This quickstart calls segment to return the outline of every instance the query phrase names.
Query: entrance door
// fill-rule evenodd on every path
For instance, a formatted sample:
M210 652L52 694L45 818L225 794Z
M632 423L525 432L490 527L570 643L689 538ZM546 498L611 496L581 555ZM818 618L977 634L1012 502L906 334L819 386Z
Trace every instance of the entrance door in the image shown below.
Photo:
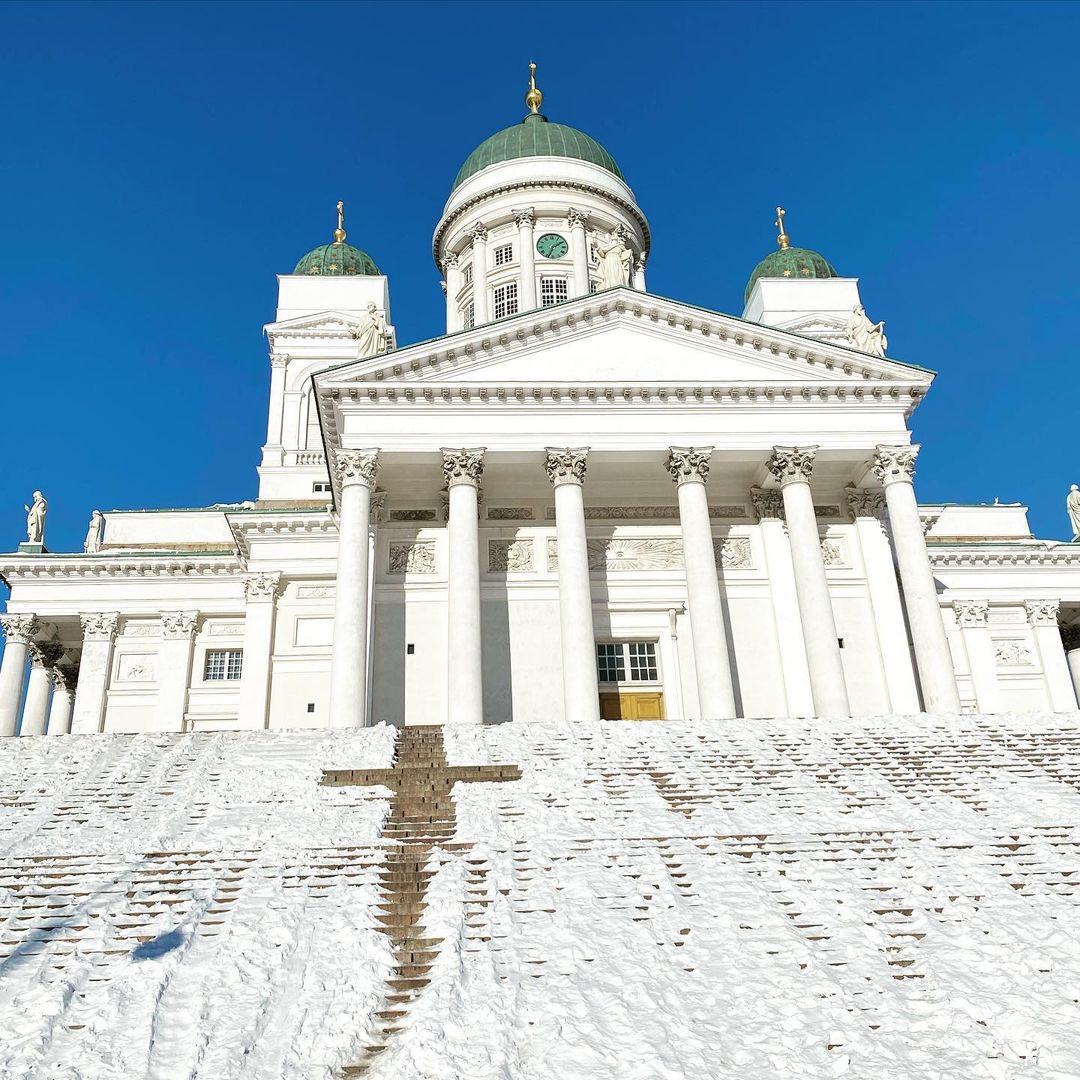
M664 703L657 658L656 642L646 641L598 642L597 651L601 719L610 720L664 720Z

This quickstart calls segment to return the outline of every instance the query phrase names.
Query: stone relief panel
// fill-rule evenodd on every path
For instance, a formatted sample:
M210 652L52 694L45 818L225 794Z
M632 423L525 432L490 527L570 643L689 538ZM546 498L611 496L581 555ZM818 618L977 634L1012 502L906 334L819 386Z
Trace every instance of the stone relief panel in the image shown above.
M1031 650L1027 643L1018 639L994 640L994 653L996 665L1000 667L1011 667L1034 666L1034 663Z
M587 541L588 566L591 571L649 571L682 569L682 541L676 538L614 538L610 539L592 539ZM548 538L548 570L557 570L557 539Z
M157 638L161 636L161 630L160 623L129 623L125 624L121 631L121 637L126 638Z
M243 636L244 628L244 624L239 622L233 622L231 623L212 623L204 626L204 633L210 636L231 637L236 637Z
M152 654L138 654L130 653L120 655L117 666L117 682L138 682L143 683L156 681L156 657Z
M433 541L406 541L404 542L390 542L388 550L388 574L436 574L435 545Z
M529 572L533 571L533 543L531 539L520 539L510 540L494 539L489 541L488 556L488 568L490 572L500 573Z
M679 507L675 504L657 505L591 506L584 507L584 515L587 520L672 520L677 521L679 517ZM750 516L746 506L735 504L710 506L709 513L711 518L721 520L746 519ZM545 519L555 521L555 510L552 505L545 509Z
M437 511L433 508L403 508L401 509L390 509L389 514L389 520L403 522L434 522L437 518Z
M749 537L735 537L733 538L714 538L713 542L716 561L718 567L723 569L740 570L749 570L753 568L751 543Z
M814 508L816 517L822 519L838 519L842 516L839 504L815 504Z
M487 511L487 518L490 520L533 520L535 515L532 507L511 507L489 507Z
M826 568L845 567L849 565L845 542L839 537L827 537L822 539L821 547L823 559Z
M297 587L296 594L299 599L327 599L334 598L336 594L336 589L334 585L325 584L327 585L302 585Z
M991 625L1022 625L1026 623L1026 612L1020 607L1011 608L995 607L989 610L988 620Z

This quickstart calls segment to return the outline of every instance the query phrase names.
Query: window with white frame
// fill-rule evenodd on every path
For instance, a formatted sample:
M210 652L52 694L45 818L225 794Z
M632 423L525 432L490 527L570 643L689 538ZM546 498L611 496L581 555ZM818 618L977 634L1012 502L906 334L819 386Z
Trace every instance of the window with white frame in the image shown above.
M513 244L507 244L496 248L493 253L493 263L495 267L507 265L513 260Z
M541 277L541 306L545 307L568 301L568 282L565 278Z
M469 302L462 310L462 327L467 330L472 329L475 325L475 306L473 302Z
M494 288L494 318L499 319L518 313L518 289L516 281Z
M472 283L473 277L473 267L471 263L463 268L462 273L462 281L463 285L468 285Z
M597 643L598 678L601 683L627 683L658 682L659 676L655 642L645 641Z
M235 681L241 679L243 653L243 649L227 649L225 650L208 650L205 657L204 676L204 681Z

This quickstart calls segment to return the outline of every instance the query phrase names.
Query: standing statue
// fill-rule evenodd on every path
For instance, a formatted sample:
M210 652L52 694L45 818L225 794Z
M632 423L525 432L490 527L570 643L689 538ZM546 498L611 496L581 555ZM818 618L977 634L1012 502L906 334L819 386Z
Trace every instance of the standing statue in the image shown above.
M357 341L359 358L366 358L386 352L389 345L390 329L384 318L379 312L374 302L368 302L367 312L350 332Z
M884 320L873 324L866 314L861 302L854 307L845 329L847 338L858 351L884 358L888 343L884 331Z
M96 553L100 550L103 521L103 514L98 510L93 510L84 544L84 553Z
M27 535L29 544L44 545L44 537L45 521L48 508L48 504L41 491L33 491L33 502L31 506L24 505L27 515Z
M628 285L631 264L633 257L631 250L618 232L611 232L602 237L598 236L594 238L594 245L598 258L602 289Z
M1073 543L1080 539L1080 486L1073 484L1067 497L1066 502L1066 506L1073 532Z

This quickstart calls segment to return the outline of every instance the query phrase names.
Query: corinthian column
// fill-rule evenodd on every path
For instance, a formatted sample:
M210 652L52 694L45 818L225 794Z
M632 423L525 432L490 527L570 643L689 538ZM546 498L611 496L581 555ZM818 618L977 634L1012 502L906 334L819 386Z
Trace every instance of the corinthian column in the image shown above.
M565 719L570 721L599 722L599 691L582 487L586 472L587 448L548 449L544 468L554 488L558 558L559 597Z
M479 326L489 321L487 285L487 228L479 221L470 232L472 244L472 281L475 325Z
M778 447L769 462L769 469L780 485L788 531L801 621L806 650L815 710L818 716L850 716L849 702L810 485L816 447Z
M31 665L20 731L20 735L25 736L41 735L45 733L52 689L52 673L64 650L58 642L46 641L32 643L29 648Z
M118 613L95 613L80 616L83 633L83 646L81 655L79 683L76 692L71 729L73 734L97 733L103 730L107 689L112 659L113 647L118 620Z
M720 594L713 539L705 486L709 475L711 447L685 448L671 447L667 464L668 473L677 485L689 611L696 671L700 716L705 719L728 719L736 716L734 693L728 653L727 636Z
M519 230L519 261L521 270L520 294L521 298L520 311L531 311L537 307L537 299L535 269L534 231L535 215L533 207L516 213L516 219Z
M54 686L46 733L50 736L68 734L70 730L73 705L78 678L78 666L70 667L66 666L54 668L51 674Z
M374 449L335 451L333 464L341 493L339 512L339 540L331 671L329 719L331 727L357 727L366 725L367 680L368 666L367 613L370 567L369 546L370 505L378 468L378 451Z
M0 624L5 634L5 646L0 673L0 736L15 736L18 723L27 658L30 644L39 630L38 618L31 614L0 614Z
M462 328L457 306L457 295L460 289L460 277L458 269L458 256L453 253L448 253L442 261L446 306L446 325L448 335Z
M478 516L479 510L479 487L483 472L484 448L443 449L443 472L448 491L448 533L449 547L448 570L448 701L447 724L483 724L483 690Z
M892 540L905 601L925 711L938 714L960 712L960 704L951 653L943 623L935 584L930 567L913 487L914 464L920 447L916 445L899 447L878 446L873 465L874 474L884 486Z
M571 249L573 272L573 279L571 297L590 295L590 291L588 239L586 233L587 215L572 208L568 212L567 221L571 236Z

